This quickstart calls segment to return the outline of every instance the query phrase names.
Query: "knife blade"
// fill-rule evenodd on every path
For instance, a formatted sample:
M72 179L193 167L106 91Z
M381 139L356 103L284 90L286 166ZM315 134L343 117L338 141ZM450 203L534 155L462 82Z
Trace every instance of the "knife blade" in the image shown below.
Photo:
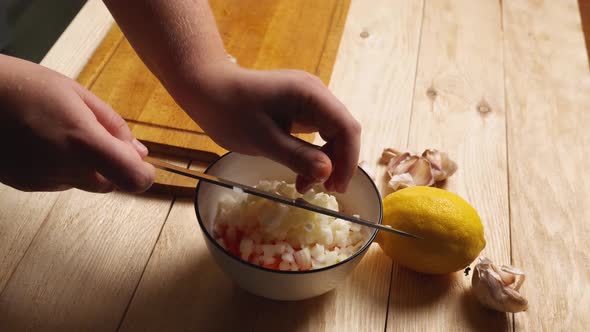
M230 189L237 192L245 193L295 207L321 214L349 221L364 226L373 228L390 233L398 235L418 239L422 239L419 236L403 231L395 229L387 225L383 225L372 222L353 215L349 215L322 207L308 202L301 198L296 199L292 199L269 192L263 191L254 187L242 184L205 173L180 167L149 156L145 156L144 160L159 169L180 175L200 180L209 183Z

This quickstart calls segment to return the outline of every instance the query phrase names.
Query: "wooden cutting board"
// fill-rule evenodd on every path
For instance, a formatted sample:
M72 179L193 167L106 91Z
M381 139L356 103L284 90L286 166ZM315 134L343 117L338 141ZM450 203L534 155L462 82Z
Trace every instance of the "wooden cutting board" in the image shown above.
M318 76L328 85L345 21L350 0L302 0L298 1L284 0L212 0L210 3L227 51L244 67L258 69L291 68L305 70ZM205 134L203 130L182 111L162 86L141 61L118 27L114 26L98 48L78 77L78 81L108 103L126 119L134 135L153 152L187 160L193 160L208 164L226 152ZM182 194L192 193L196 181L188 181L180 177L164 174L158 171L155 188L175 188L174 192ZM315 135L300 135L307 141L313 141Z

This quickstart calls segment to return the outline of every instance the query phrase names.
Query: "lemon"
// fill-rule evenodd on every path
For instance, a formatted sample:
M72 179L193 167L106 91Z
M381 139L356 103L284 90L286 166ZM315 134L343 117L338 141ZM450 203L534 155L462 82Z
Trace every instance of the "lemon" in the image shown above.
M433 274L443 274L461 270L470 264L479 254L485 246L484 231L480 218L475 209L459 196L450 192L437 188L419 186L403 189L388 195L383 200L384 213L383 218L383 224L420 236L422 240L398 236L380 232L377 241L385 253L395 261L408 268L419 272Z

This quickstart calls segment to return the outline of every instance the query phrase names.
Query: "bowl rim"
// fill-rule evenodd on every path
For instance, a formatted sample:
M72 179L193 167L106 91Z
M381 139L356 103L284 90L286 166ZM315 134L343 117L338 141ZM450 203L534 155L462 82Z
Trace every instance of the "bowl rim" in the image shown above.
M347 258L335 264L317 269L313 269L302 271L285 271L272 269L261 266L245 261L240 258L233 255L223 248L212 236L204 225L198 207L198 202L199 192L202 181L199 181L195 189L194 202L194 207L200 229L207 239L224 254L232 259L244 265L260 270L273 273L291 275L297 275L317 273L335 268L355 259L357 257L365 252L375 240L378 230L374 229L373 233L368 241L356 252ZM363 175L369 179L373 190L377 194L379 206L379 217L378 223L382 225L383 211L383 207L380 193L375 183L366 172L359 165L356 170L362 172ZM220 157L208 166L204 172L208 173L214 165L226 157L231 154L240 154L230 151Z

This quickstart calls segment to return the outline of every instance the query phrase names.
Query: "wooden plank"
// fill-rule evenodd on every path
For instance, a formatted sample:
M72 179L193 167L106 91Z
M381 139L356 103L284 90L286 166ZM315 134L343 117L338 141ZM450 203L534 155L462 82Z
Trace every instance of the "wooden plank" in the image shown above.
M60 195L53 209L10 280L0 298L0 330L57 329L83 330L87 329L106 330L115 330L140 278L167 215L171 202L169 198L127 195L122 193L106 194L95 194L71 190Z
M108 62L112 57L124 38L124 37L120 29L117 25L113 25L113 26L92 55L85 66L76 79L83 87L90 87L101 73Z
M208 253L196 219L192 200L184 198L175 203L131 304L121 327L121 331L175 330L230 331L238 328L245 329L257 311L259 300L239 289L219 270Z
M377 245L373 244L366 255L350 277L333 291L322 296L302 302L283 302L278 305L275 301L264 300L260 302L258 311L253 326L253 331L281 331L286 330L301 331L381 331L385 328L387 297L391 267L389 261L381 252Z
M198 227L192 202L183 200L174 205L148 266L122 325L122 330L177 330L181 329L274 331L287 329L291 331L379 331L384 329L391 272L391 261L374 245L351 277L334 291L312 300L295 303L269 301L249 295L238 289L220 271L209 256ZM383 144L406 144L413 84L417 58L420 22L422 18L422 3L384 0L370 2L352 1L348 18L330 86L366 128L363 134L363 155L372 159L376 163ZM385 118L387 131L376 131ZM374 85L366 82L378 82L384 80L377 92ZM390 116L392 109L401 110L397 116ZM365 30L370 32L370 37L360 36Z
M407 142L415 77L422 12L423 1L375 1L368 2L353 1L329 87L362 125L362 144L360 158L376 169L377 175L377 183L382 193L385 192L385 169L377 164L383 148L405 146ZM321 145L321 138L317 137L315 142Z
M501 13L498 1L442 0L426 2L425 7L409 141L409 148L420 152L427 148L437 148L448 153L459 164L459 170L446 184L445 189L459 194L475 207L483 221L487 245L482 254L499 263L505 264L510 263L510 246L507 179ZM462 330L477 329L503 330L511 328L511 316L493 313L474 302L470 294L471 275L465 277L462 272L444 276L424 276L395 265L390 297L390 313L388 321L388 330Z
M0 285L0 294L24 255L35 235L53 206L57 198L58 193L27 193L19 191L7 186L0 184Z
M106 65L92 85L88 86L91 91L106 102L121 115L124 119L135 119L141 114L151 95L158 85L158 81L137 56L135 52L127 40L123 39ZM116 29L111 32L111 39L116 39L118 34L123 34Z
M515 329L527 331L584 331L590 324L590 318L587 313L590 306L590 258L588 240L590 233L588 208L590 204L590 182L586 176L590 143L588 128L590 124L590 73L576 0L552 1L504 1L503 14L508 131L509 172L513 263L529 274L522 290L531 304L527 313L515 315Z
M156 168L156 173L154 182L147 192L151 194L174 196L175 198L182 197L192 198L194 195L195 189L199 181L196 179L190 178ZM184 168L188 167L189 162L187 158L173 157L169 157L168 155L156 153L150 150L150 156L157 158ZM205 170L209 163L193 162L194 165L198 166L203 170Z

